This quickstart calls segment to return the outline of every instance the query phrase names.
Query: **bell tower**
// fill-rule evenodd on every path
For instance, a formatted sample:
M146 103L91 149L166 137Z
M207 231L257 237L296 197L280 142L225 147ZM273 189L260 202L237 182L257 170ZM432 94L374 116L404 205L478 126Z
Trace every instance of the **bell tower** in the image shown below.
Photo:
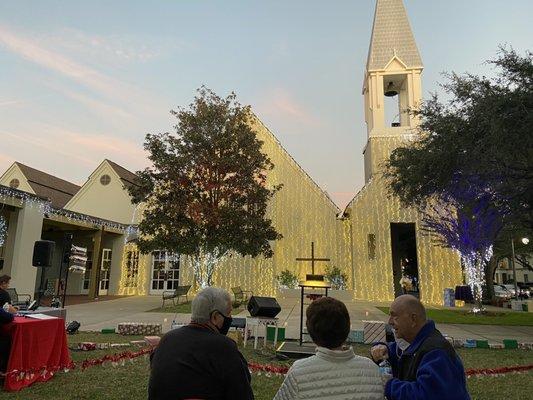
M389 156L392 150L413 134L419 122L407 111L419 106L421 99L421 76L423 65L409 22L405 8L402 0L377 0L370 44L363 87L363 93L365 101L365 119L367 127L367 143L364 150L365 172L365 181L368 182L379 170L383 161ZM396 116L396 120L389 126L386 122L386 116L389 112L384 105L391 106L392 101L386 101L387 97L395 101L392 112Z

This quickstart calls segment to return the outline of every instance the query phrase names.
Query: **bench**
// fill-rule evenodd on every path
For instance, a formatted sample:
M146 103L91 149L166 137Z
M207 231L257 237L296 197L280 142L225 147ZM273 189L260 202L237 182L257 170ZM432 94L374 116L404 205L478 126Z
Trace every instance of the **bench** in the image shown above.
M247 303L251 296L253 296L253 292L251 291L242 290L242 289L239 285L238 287L234 287L231 289L233 292L235 299L235 306L238 306L237 307L243 303Z
M28 306L31 301L31 295L27 294L18 294L15 288L7 288L6 290L8 293L11 299L11 304L15 307L21 307L23 308ZM20 299L25 297L25 300Z
M162 307L164 307L165 301L168 300L172 300L174 306L175 304L176 306L175 300L177 297L178 301L178 305L179 303L179 297L184 296L186 300L187 303L188 301L188 293L191 287L191 285L181 285L183 286L178 286L175 290L169 291L164 291L162 294Z

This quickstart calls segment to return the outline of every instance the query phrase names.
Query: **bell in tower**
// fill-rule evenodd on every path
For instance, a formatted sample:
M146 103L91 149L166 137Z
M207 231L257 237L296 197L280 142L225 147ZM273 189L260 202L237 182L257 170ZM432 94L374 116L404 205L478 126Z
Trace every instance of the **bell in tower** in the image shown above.
M368 137L364 152L365 162L365 180L367 181L378 171L379 167L388 156L393 147L400 143L403 138L410 136L418 125L417 119L410 111L419 106L421 99L421 75L423 68L422 62L408 19L402 0L377 0L375 15L367 62L363 90L365 102L365 115ZM393 115L392 123L385 122ZM394 142L393 138L399 139Z

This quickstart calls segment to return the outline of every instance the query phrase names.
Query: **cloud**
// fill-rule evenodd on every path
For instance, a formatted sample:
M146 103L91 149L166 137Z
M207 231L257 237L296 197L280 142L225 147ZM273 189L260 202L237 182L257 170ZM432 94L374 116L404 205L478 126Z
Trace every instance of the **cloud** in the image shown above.
M114 120L118 117L119 118L128 120L133 123L134 115L130 112L119 106L112 105L107 102L99 100L81 93L66 88L58 84L54 84L47 82L42 83L49 88L61 94L62 95L78 102L101 117L109 121ZM122 122L120 127L124 128L124 124Z
M0 100L0 107L15 105L23 104L26 102L23 100Z
M0 153L0 175L4 173L11 164L15 161L11 156Z
M29 61L61 75L106 97L111 100L133 108L145 114L150 113L160 113L161 108L160 101L140 91L135 87L104 74L62 53L51 49L45 44L21 35L4 26L0 26L0 44L12 52Z
M61 28L54 32L39 36L38 40L41 45L61 50L76 55L76 59L86 59L89 63L108 64L114 66L118 63L144 63L160 57L168 56L178 51L193 48L193 45L173 36L172 37L124 34L119 35L115 34L100 35L69 28Z
M283 119L288 119L293 122L315 127L321 125L320 121L315 116L296 100L292 94L287 89L281 88L276 88L266 93L257 104L256 107L261 115Z
M70 159L89 165L94 165L95 160L71 151L67 148L65 148L65 143L61 141L57 141L57 137L47 135L43 135L48 139L46 140L30 135L18 132L16 133L4 130L0 130L0 135L2 135L4 140L9 140L10 137L12 141L18 143L23 142L31 145L29 152L32 150L37 150L34 148L39 148L47 150L49 153L63 156ZM50 157L50 154L46 155ZM45 131L44 131L46 133L50 133Z
M0 130L3 148L10 152L17 152L21 154L19 149L24 149L23 158L16 158L0 153L0 174L4 171L15 161L21 161L31 166L41 166L45 172L76 182L83 181L106 157L133 171L141 169L147 166L149 162L143 148L135 139L115 137L98 133L75 130L71 130L66 127L43 123L33 123L18 131L12 131ZM25 133L27 128L32 132L38 132L39 136Z

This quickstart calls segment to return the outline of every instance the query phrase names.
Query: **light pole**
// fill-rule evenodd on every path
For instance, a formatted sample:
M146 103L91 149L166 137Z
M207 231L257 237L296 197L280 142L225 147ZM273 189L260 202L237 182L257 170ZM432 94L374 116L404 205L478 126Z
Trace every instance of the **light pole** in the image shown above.
M515 259L514 238L512 238L511 242L512 248L511 246L512 251L511 260L512 262L513 276L515 291L515 299L518 300L518 294L519 294L516 274ZM525 245L529 244L529 238L525 237L521 239L521 242Z

